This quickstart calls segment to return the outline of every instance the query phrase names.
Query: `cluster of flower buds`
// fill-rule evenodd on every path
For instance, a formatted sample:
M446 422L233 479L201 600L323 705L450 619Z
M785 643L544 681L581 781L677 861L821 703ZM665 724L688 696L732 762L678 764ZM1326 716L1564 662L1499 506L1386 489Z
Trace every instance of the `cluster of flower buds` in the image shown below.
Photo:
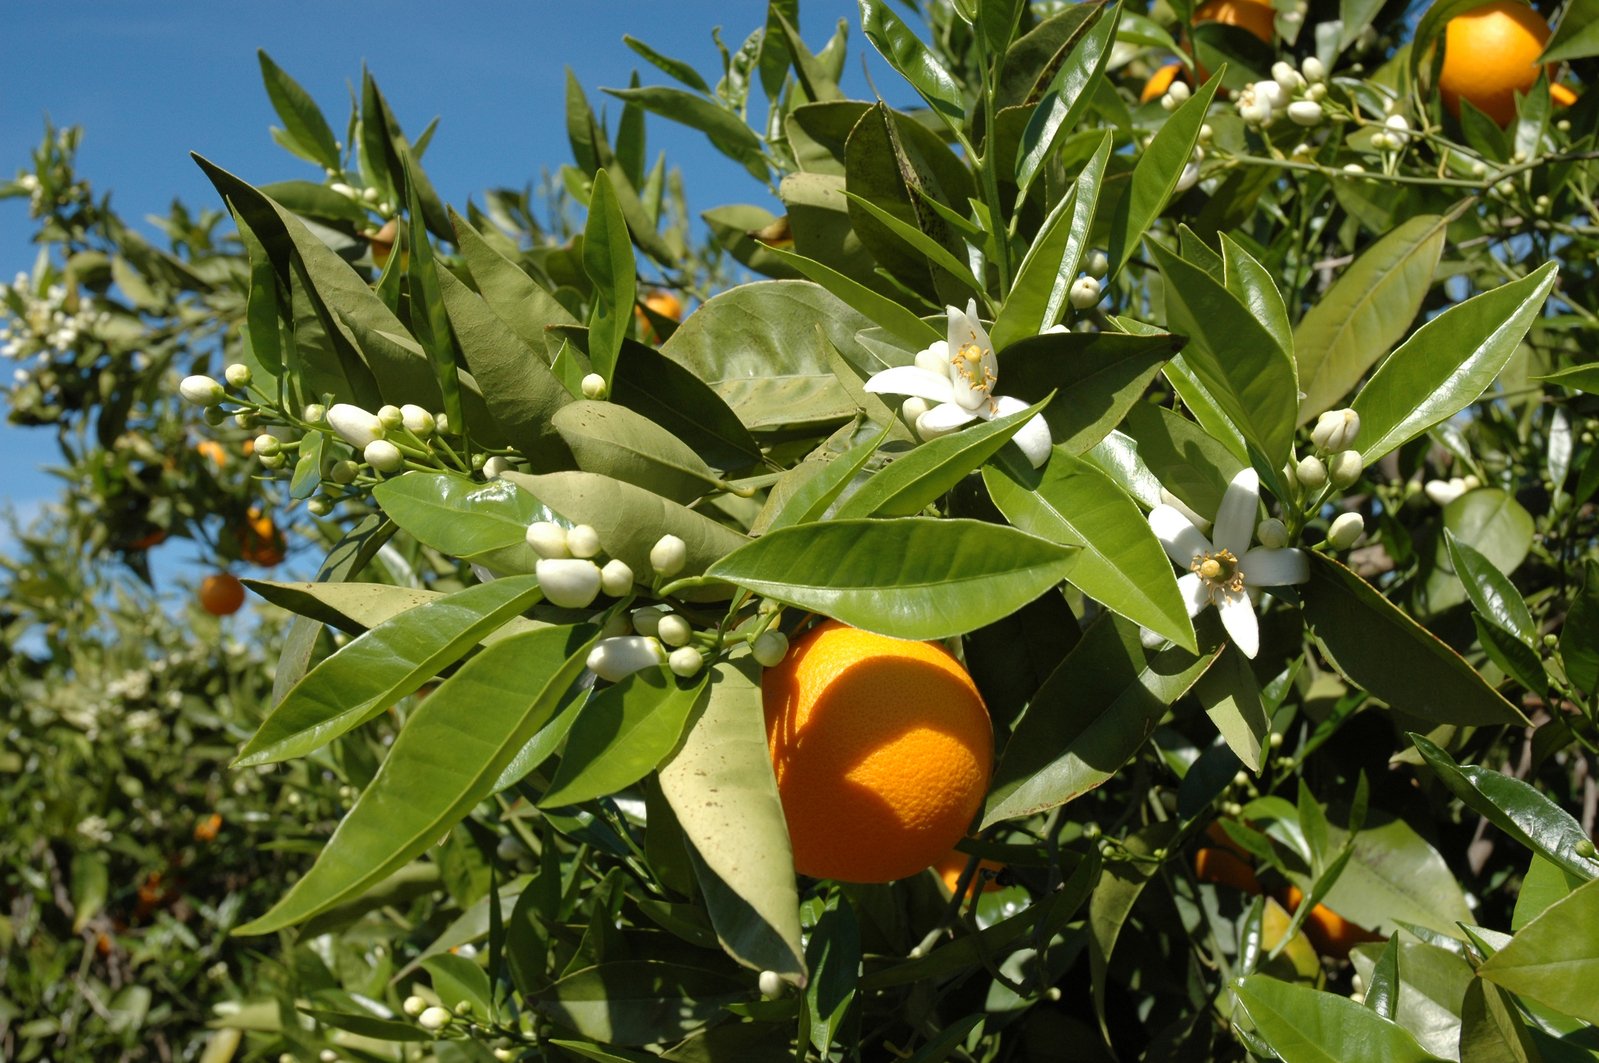
M1272 78L1247 85L1238 95L1236 105L1241 116L1247 124L1261 128L1269 127L1279 115L1285 114L1296 125L1307 127L1319 125L1325 118L1323 102L1327 93L1324 65L1314 57L1309 57L1296 69L1286 61L1279 61L1272 66Z
M395 214L394 205L381 199L381 195L376 188L357 189L345 183L335 181L328 186L329 190L348 199L357 204L371 209L386 218Z
M1360 428L1359 415L1353 410L1348 408L1321 413L1310 435L1316 452L1301 459L1291 467L1293 479L1312 491L1319 491L1330 483L1334 489L1343 490L1353 486L1361 477L1364 466L1362 454L1351 446Z
M1401 114L1392 114L1386 118L1383 129L1372 136L1370 145L1379 151L1399 151L1407 144L1411 136L1411 128L1407 119Z
M90 334L111 320L108 313L96 310L86 301L81 302L76 310L70 308L73 301L62 284L36 285L27 273L18 272L11 286L0 284L0 357L20 360L47 350L61 354L73 349L82 334Z

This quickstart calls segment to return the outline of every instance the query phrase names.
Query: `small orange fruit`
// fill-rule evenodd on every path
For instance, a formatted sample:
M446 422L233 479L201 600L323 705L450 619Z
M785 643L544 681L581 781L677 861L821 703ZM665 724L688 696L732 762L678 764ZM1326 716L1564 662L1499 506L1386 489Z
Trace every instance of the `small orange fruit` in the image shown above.
M386 221L382 227L367 237L373 260L379 271L385 268L392 253L393 247L399 236L398 220L391 218ZM402 260L402 268L408 263Z
M953 894L969 861L969 855L956 849L952 849L934 863L932 870L938 875L948 893ZM994 875L1003 870L1005 865L986 859L980 859L977 869L967 886L966 895L976 892L975 886L981 885L981 892L991 892L1002 888L994 879Z
M1183 63L1176 61L1172 61L1158 68L1148 79L1144 85L1140 94L1140 103L1148 103L1162 97L1183 72Z
M200 604L206 612L219 617L237 612L245 600L245 589L237 578L227 573L218 573L207 576L202 580L199 591Z
M1524 92L1536 82L1541 70L1537 62L1551 31L1543 18L1529 6L1516 0L1496 0L1450 19L1445 29L1444 56L1438 84L1445 106L1458 118L1464 98L1503 127L1516 115L1515 92Z
M1320 954L1340 959L1346 958L1354 945L1383 940L1379 936L1358 925L1347 920L1322 904L1317 904L1306 917L1301 926ZM1285 890L1282 903L1291 913L1297 909L1304 895L1297 886L1290 885Z
M890 638L827 620L796 641L783 661L763 674L762 693L769 750L791 840L796 871L806 875L861 883L886 882L912 875L934 864L964 836L985 797L992 765L993 735L987 709L972 679L948 651L934 644Z
M1206 847L1197 850L1194 860L1195 877L1202 882L1212 882L1253 894L1260 894L1261 888L1253 869L1246 861L1227 849Z
M1551 100L1556 107L1568 107L1576 103L1578 99L1578 93L1570 86L1560 83L1553 83L1550 87Z
M285 542L282 534L275 525L270 515L259 506L251 506L247 513L245 523L235 529L242 559L253 564L271 566L281 563L285 556Z
M1209 0L1194 11L1193 21L1197 23L1211 21L1244 29L1266 44L1271 44L1275 37L1275 11L1272 5L1254 0Z
M652 341L656 336L655 330L649 316L645 312L645 308L656 315L676 321L681 320L683 309L682 301L672 292L661 289L654 289L645 295L642 301L642 306L636 306L634 310L641 336Z
M165 541L169 536L168 529L153 527L149 532L127 543L127 549L133 551L148 550Z
M223 822L222 816L217 813L213 813L196 823L193 834L196 841L203 843L209 843L215 840L218 835Z
M216 440L207 439L196 444L195 451L203 457L208 459L219 469L225 466L227 461L227 455L224 447Z

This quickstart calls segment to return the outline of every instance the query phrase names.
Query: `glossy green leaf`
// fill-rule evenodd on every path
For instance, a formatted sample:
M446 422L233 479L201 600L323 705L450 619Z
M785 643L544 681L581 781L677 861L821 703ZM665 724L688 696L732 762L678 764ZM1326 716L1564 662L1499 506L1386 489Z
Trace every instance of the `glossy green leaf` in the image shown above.
M836 515L841 518L876 516L887 517L914 515L955 487L960 481L995 455L1046 403L1041 402L1017 413L969 426L924 443L883 467L840 504Z
M1534 850L1518 891L1510 926L1513 932L1518 931L1550 906L1587 880L1585 876L1573 875Z
M433 988L443 1006L454 1011L463 1001L475 1009L477 1015L487 1017L494 1015L493 994L487 972L473 959L463 955L446 952L423 959L420 965L430 974Z
M708 95L711 90L697 70L689 63L666 56L644 42L629 35L623 35L623 43L657 68L695 91Z
M373 583L337 582L286 582L245 580L246 586L266 600L294 613L326 623L352 634L359 634L400 613L443 596L443 592Z
M1085 631L1083 638L1032 698L1026 713L1014 729L992 781L982 824L984 829L1003 820L1022 817L1071 801L1109 780L1143 746L1169 705L1184 694L1215 660L1216 652L1197 657L1179 647L1153 653L1142 648L1136 624L1105 614Z
M540 803L544 808L568 805L612 794L634 783L655 769L675 748L689 718L707 688L710 672L705 670L697 680L680 682L662 667L636 672L595 695L584 705L571 725L559 767Z
M1558 372L1535 378L1539 380L1560 385L1575 390L1592 394L1599 393L1599 363L1590 363L1569 368Z
M593 368L608 384L612 377L624 336L631 327L636 293L636 267L627 223L619 207L607 170L601 169L595 173L583 243L583 266L594 288L595 297L589 323L590 342L588 352Z
M109 891L109 872L105 855L97 851L81 850L73 854L70 865L69 888L73 933L80 933L99 915L105 904Z
M1191 421L1170 410L1148 404L1138 404L1129 409L1125 423L1126 431L1136 445L1136 453L1165 488L1200 515L1217 513L1229 482L1246 465L1224 445Z
M1171 325L1191 338L1181 357L1182 365L1198 378L1216 403L1249 442L1261 450L1274 467L1287 458L1293 437L1298 384L1292 357L1243 302L1202 269L1182 259L1155 242L1149 246L1166 282L1166 309Z
M1105 1015L1105 985L1110 962L1116 943L1146 885L1159 873L1162 862L1150 857L1155 849L1164 847L1177 833L1176 821L1155 821L1122 838L1122 845L1130 856L1143 858L1107 862L1093 887L1088 913L1089 949L1092 1003L1102 1036L1109 1042L1109 1035Z
M811 978L806 988L805 1001L809 1014L810 1045L819 1053L825 1053L840 1037L847 1013L856 996L861 966L860 927L851 904L841 891L834 889L825 899L817 898L807 902L807 908L820 909L806 944L806 965Z
M970 268L940 243L915 226L901 220L871 201L846 189L843 194L852 206L864 212L906 245L912 254L951 274L971 292L985 294L985 288L972 274Z
M1390 960L1389 974L1387 1011L1372 1007L1373 978L1383 970L1385 960L1370 961L1376 945L1362 945L1350 954L1356 971L1368 984L1366 1007L1409 1031L1423 1049L1446 1059L1455 1057L1462 1030L1462 1005L1469 988L1476 979L1472 966L1461 956L1444 948L1396 933L1383 948L1384 959Z
M272 763L306 754L374 717L467 653L484 636L542 599L537 579L530 576L497 580L434 599L387 620L345 645L304 677L271 712L234 762L241 767Z
M1347 820L1328 823L1327 847L1334 852L1350 845L1351 857L1323 899L1323 903L1356 924L1380 933L1390 933L1404 925L1454 934L1456 924L1472 918L1462 890L1444 858L1403 820L1374 810L1352 839L1347 830Z
M1252 975L1235 984L1234 990L1256 1028L1256 1032L1284 1063L1366 1063L1379 1059L1387 1063L1432 1063L1440 1058L1426 1052L1404 1028L1386 1020L1347 997L1281 981L1262 975Z
M999 354L999 393L1035 403L1054 391L1059 392L1044 414L1055 444L1073 454L1082 454L1103 439L1138 402L1163 363L1183 348L1183 338L1162 333L1139 337L1113 332L1067 332L1023 338Z
M334 135L325 118L308 92L273 61L264 50L258 50L257 54L264 84L274 110L283 122L285 130L323 167L337 171L341 166L340 153Z
M1358 441L1365 464L1369 466L1387 453L1465 408L1485 391L1513 354L1539 314L1557 278L1555 263L1547 263L1523 278L1453 306L1426 323L1384 361L1351 404L1363 421Z
M1564 14L1539 59L1542 63L1556 63L1599 55L1599 5L1592 0L1575 0L1565 10Z
M323 454L324 444L328 437L321 432L308 432L302 437L300 450L290 482L290 497L299 500L311 497L320 487L323 471Z
M718 663L711 669L708 701L677 750L660 768L660 785L700 863L699 871L717 933L730 955L757 970L774 970L796 986L805 982L798 904L790 845L766 741L758 667L747 653Z
M881 325L897 338L921 349L945 337L938 330L901 305L823 264L801 255L775 247L769 247L765 250L779 261L789 265L798 273L821 286L855 310Z
M947 121L958 123L964 119L964 101L960 86L909 27L881 0L858 0L864 34L886 61L907 80L935 111Z
M1383 597L1376 589L1338 562L1317 553L1309 553L1311 581L1302 588L1305 619L1342 674L1378 698L1407 713L1436 723L1465 724L1526 723L1520 712L1493 689L1457 653Z
M646 86L639 88L602 90L609 95L641 106L647 110L704 133L718 151L742 165L751 176L764 184L769 176L760 139L735 112L696 94L665 86Z
M576 323L574 319L558 301L519 266L489 243L477 229L452 210L450 216L456 235L456 241L478 293L493 311L529 350L545 354L548 349L545 328L550 325Z
M441 835L490 793L503 768L552 713L560 697L580 673L596 628L582 626L539 630L502 640L470 660L418 705L395 740L375 778L341 822L314 865L267 914L234 931L240 934L264 934L293 925L358 895L436 843Z
M1551 906L1515 934L1511 941L1488 958L1477 970L1480 976L1518 995L1585 1022L1599 1024L1599 995L1593 991L1599 980L1599 880L1587 882Z
M1495 487L1483 487L1466 493L1449 502L1443 509L1443 528L1453 538L1478 552L1487 563L1506 575L1513 573L1525 558L1533 542L1534 524L1532 516L1510 493ZM1417 608L1434 615L1469 599L1469 591L1456 576L1454 563L1443 535L1438 535L1434 544L1432 566L1416 598Z
M1466 989L1461 1011L1460 1034L1456 1048L1463 1063L1541 1063L1543 1058L1514 1000L1502 989L1490 982L1474 978Z
M1240 244L1224 233L1219 236L1223 261L1222 280L1227 290L1236 296L1271 337L1276 346L1288 354L1290 363L1294 362L1294 344L1287 307L1271 273Z
M531 573L537 557L525 541L527 525L544 517L537 500L502 478L481 484L458 474L412 471L374 486L373 498L399 527L425 544L449 556L484 565L503 573Z
M723 973L653 960L607 962L570 973L532 999L532 1006L551 1021L604 1044L642 1045L676 1041L718 1017L725 1006L752 996L749 986Z
M790 527L771 532L711 566L706 574L791 605L813 610L848 624L895 637L926 640L959 634L982 627L1026 604L1066 577L1076 552L1003 526L963 519L901 518L834 521Z
M1299 402L1297 422L1302 425L1336 404L1358 383L1362 376L1402 338L1422 306L1444 247L1448 219L1433 214L1408 218L1361 252L1305 314L1294 331L1294 348L1303 398Z
M1074 45L1054 74L1048 87L1030 115L1022 134L1015 166L1015 178L1019 196L1025 194L1048 160L1054 156L1061 136L1074 129L1093 97L1092 88L1103 75L1115 42L1121 7L1119 2L1097 10L1097 19L1080 31Z
M1546 857L1561 869L1586 880L1599 877L1599 859L1593 855L1593 844L1577 820L1532 786L1512 776L1473 765L1458 765L1449 754L1420 734L1410 733L1410 738L1434 773L1456 797L1523 845Z
M886 427L879 435L821 463L819 469L809 476L781 501L781 506L763 526L758 521L754 531L762 532L821 519L839 496L862 471L888 437L890 428ZM778 492L778 485L774 485L773 496Z
M1446 526L1442 534L1455 572L1477 612L1500 628L1513 635L1530 648L1538 637L1537 628L1523 598L1505 574L1478 550L1459 540Z
M573 454L581 470L605 475L646 488L674 502L687 503L721 486L719 476L688 446L656 423L624 406L609 402L577 401L559 410L552 423Z
M1177 588L1171 564L1141 511L1110 477L1094 465L1057 447L1045 468L1035 470L1016 460L1003 460L983 468L983 478L991 499L1014 527L1057 543L1082 548L1067 579L1076 587L1113 610L1191 651L1197 651L1192 623Z
M1248 660L1234 647L1228 646L1218 661L1201 675L1194 686L1194 693L1231 751L1248 770L1258 773L1262 766L1261 753L1270 731L1270 719L1261 699L1261 692Z
M1562 627L1559 639L1560 658L1568 678L1581 690L1591 693L1599 692L1599 560L1589 557L1583 564L1583 587L1573 598Z

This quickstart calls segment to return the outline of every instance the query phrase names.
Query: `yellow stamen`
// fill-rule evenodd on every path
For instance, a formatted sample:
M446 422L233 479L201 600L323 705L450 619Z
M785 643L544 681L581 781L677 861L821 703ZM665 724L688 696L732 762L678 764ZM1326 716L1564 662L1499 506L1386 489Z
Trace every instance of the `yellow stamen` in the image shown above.
M1244 577L1239 567L1238 558L1229 550L1221 549L1209 554L1196 554L1191 563L1190 569L1205 582L1212 597L1217 591L1224 590L1236 593L1242 592L1245 587Z

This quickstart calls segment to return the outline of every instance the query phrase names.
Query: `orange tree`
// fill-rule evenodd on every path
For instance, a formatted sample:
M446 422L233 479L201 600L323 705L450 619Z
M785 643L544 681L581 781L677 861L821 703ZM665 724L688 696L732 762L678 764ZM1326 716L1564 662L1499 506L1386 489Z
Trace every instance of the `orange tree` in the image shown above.
M370 78L347 146L288 74L262 62L287 145L322 168L325 182L263 188L200 158L240 229L247 338L221 380L196 372L179 391L212 419L243 415L272 430L256 458L344 536L314 582L251 585L291 612L275 702L236 765L314 764L360 792L308 871L236 932L278 936L288 953L381 938L403 963L327 968L335 984L264 986L221 1025L246 1032L250 1051L476 1058L1055 1058L1067 1042L1085 1058L1355 1060L1592 1058L1599 926L1593 771L1599 740L1599 587L1592 389L1593 95L1576 92L1595 51L1585 2L1564 11L1509 114L1461 89L1457 116L1439 92L1456 24L1482 3L1289 5L1241 22L1175 3L1148 14L1113 3L1043 6L983 0L931 7L922 33L876 0L861 0L861 33L918 101L904 110L844 96L845 27L813 51L784 3L709 77L630 38L634 50L677 84L607 90L623 106L613 130L572 81L565 110L574 157L561 186L587 212L579 233L554 235L505 203L446 208ZM996 764L960 851L1002 865L998 888L966 904L933 873L858 882L797 876L761 686L822 618L888 638L939 642L968 674L990 717ZM646 112L696 127L777 198L705 212L712 245L695 248L664 163L646 165ZM393 891L434 875L445 884L425 916L388 904ZM893 764L896 790L936 793L937 761ZM1193 72L1144 103L1138 86L1174 58ZM641 297L654 286L698 304L680 324ZM882 690L891 670L868 652L849 663ZM309 649L324 625L349 638L321 661ZM845 850L859 825L846 808L829 816ZM879 695L840 701L840 713L873 715ZM876 771L842 773L870 802Z

